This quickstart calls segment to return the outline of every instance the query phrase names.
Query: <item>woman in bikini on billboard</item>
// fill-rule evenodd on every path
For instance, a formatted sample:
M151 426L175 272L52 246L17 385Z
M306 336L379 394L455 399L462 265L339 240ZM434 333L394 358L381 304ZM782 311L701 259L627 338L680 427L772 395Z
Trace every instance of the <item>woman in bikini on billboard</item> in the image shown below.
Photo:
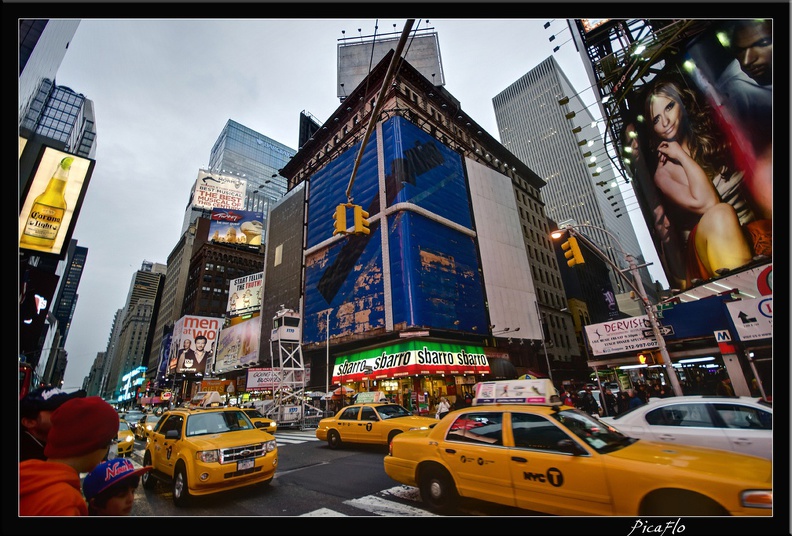
M757 223L756 218L742 191L742 171L734 169L728 144L715 122L708 104L698 100L693 90L683 84L681 80L669 75L659 75L653 82L645 100L645 116L653 135L650 141L658 159L653 181L666 198L688 212L698 216L698 222L690 229L687 241L687 272L688 286L695 279L706 280L745 265L754 258L756 246L769 242L768 230Z

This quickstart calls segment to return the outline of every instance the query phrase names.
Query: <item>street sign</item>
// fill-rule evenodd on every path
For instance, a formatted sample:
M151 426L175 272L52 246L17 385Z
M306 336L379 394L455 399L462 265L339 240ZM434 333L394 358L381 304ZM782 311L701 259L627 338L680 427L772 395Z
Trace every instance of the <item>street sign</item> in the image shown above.
M772 294L761 298L753 299L745 299L726 303L728 310L736 329L738 338L742 341L768 338L772 337L773 301Z
M659 326L659 331L663 337L674 334L674 330L672 326ZM644 329L643 332L643 336L647 338L654 338L654 331L651 329Z
M621 352L631 352L656 348L658 343L654 338L648 338L643 335L644 331L651 326L648 317L645 315L640 317L632 317L609 322L585 326L586 333L592 352L596 356Z

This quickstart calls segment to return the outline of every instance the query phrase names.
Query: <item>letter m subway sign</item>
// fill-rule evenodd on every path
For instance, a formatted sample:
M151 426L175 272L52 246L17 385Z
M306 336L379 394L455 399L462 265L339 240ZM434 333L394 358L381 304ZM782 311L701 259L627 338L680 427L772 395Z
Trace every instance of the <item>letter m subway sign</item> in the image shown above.
M722 354L732 354L736 353L736 348L732 342L732 338L729 330L715 330L714 333L717 344L718 342L719 349Z

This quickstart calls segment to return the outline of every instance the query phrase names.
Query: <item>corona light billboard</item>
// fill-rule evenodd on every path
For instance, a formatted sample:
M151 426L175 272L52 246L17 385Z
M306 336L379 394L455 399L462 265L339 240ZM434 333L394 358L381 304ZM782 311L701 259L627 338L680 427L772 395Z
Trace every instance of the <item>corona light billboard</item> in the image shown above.
M95 161L31 142L24 145L26 150L34 150L40 146L40 150L33 168L33 175L29 181L20 181L29 187L23 196L20 209L18 230L19 248L38 254L48 254L63 257L67 246L70 242L94 166Z
M751 263L772 258L772 235L773 63L772 20L718 20L686 40L675 36L674 45L658 43L649 72L656 72L641 85L627 86L625 97L629 114L625 119L620 142L622 159L633 180L632 185L671 287L685 290L744 268Z

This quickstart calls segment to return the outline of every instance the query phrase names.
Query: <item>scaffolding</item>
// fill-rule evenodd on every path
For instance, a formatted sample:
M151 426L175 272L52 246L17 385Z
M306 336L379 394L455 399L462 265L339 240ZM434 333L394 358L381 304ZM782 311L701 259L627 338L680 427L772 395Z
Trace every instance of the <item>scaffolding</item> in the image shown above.
M270 353L273 360L277 352L278 365L274 372L278 382L273 390L273 404L266 413L268 417L277 421L279 427L298 427L302 429L306 428L306 409L320 410L305 401L306 371L303 358L301 343L300 314L292 309L287 309L282 305L273 318L273 325L270 341Z

